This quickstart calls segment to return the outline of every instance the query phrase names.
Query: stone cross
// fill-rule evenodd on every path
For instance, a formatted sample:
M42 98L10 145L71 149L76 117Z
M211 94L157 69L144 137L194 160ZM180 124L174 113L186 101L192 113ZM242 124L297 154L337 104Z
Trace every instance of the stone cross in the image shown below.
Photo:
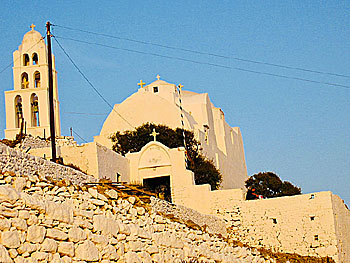
M160 80L160 75L159 74L156 76L157 80Z
M156 141L156 136L160 134L156 132L154 128L153 127L153 132L149 135L154 137L154 141Z
M33 24L30 26L30 27L33 31L36 26Z
M140 81L137 85L141 87L142 89L143 87L143 85L147 84L145 83L141 80Z

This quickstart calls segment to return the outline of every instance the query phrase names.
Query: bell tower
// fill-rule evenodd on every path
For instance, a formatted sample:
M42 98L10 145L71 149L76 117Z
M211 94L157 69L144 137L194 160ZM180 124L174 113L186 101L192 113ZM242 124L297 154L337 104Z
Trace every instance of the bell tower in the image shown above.
M48 97L48 73L47 50L45 42L40 33L34 29L35 25L31 25L31 30L24 35L22 42L18 49L13 52L13 69L14 89L9 91L5 91L6 117L6 122L5 137L12 140L20 131L22 123L25 128L23 131L34 136L46 137L50 137L49 95ZM55 69L55 63L54 56L52 56L53 84L53 89L55 120L55 130L56 136L60 136L60 117L58 96L57 83L57 73Z

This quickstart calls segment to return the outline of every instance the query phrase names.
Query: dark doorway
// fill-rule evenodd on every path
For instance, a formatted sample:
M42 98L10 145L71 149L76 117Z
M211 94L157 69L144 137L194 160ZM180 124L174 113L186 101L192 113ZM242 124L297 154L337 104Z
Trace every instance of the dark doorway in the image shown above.
M159 177L146 179L143 179L143 184L145 188L152 192L156 193L160 198L165 200L171 202L171 193L170 180L170 176L163 176Z

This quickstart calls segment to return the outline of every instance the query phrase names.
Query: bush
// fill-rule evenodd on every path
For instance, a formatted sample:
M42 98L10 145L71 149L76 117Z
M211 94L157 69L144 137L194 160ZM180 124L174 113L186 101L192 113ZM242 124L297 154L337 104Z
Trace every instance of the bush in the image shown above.
M271 172L265 172L261 173L255 174L248 179L245 184L248 190L246 199L249 200L258 199L260 195L264 198L269 198L294 195L301 194L301 189L298 187L287 181L282 181L275 173Z

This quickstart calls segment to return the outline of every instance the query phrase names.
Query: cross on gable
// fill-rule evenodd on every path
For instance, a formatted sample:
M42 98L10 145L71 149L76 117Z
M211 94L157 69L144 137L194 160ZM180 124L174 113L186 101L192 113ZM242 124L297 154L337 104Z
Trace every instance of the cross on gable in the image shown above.
M33 24L30 26L30 27L33 31L36 26Z
M143 87L143 85L147 84L145 83L141 80L140 81L137 85L141 87L142 89Z
M178 87L180 91L182 91L183 85L181 84L179 84Z
M153 127L153 132L149 135L154 137L154 141L156 141L156 136L160 134L156 132L154 128Z

